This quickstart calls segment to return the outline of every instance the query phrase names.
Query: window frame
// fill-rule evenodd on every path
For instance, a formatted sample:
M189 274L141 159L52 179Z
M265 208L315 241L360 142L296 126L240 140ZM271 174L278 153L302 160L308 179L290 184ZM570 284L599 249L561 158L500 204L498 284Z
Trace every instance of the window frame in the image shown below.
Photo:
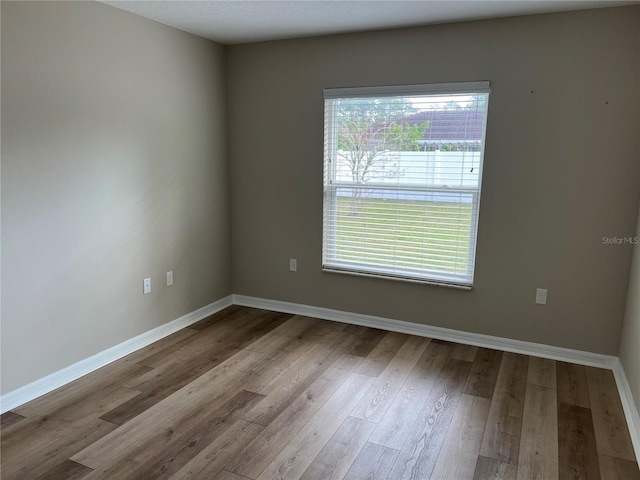
M445 286L471 290L474 281L478 232L478 222L482 181L490 89L490 81L474 82L362 87L332 88L324 89L324 144L323 167L323 215L322 268L323 272L343 273L347 274ZM336 179L338 151L337 130L334 124L333 101L340 99L359 98L371 98L430 95L446 95L449 94L486 94L486 110L484 116L480 150L478 187L452 187L417 185L392 185L382 182L369 182L359 185L352 182L341 182ZM338 198L338 190L342 188L368 190L378 189L427 193L459 193L471 196L471 226L469 242L469 259L466 275L461 276L459 272L449 274L443 271L423 269L419 275L414 269L372 264L346 260L336 260L336 217Z

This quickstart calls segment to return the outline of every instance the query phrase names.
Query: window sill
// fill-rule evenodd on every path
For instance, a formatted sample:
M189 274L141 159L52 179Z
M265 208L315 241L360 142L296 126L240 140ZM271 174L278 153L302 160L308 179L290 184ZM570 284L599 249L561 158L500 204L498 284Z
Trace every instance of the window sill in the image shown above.
M472 285L452 283L444 281L440 281L433 279L422 279L378 273L330 267L324 266L321 271L328 273L334 273L382 279L430 285L461 290L472 290L473 286Z

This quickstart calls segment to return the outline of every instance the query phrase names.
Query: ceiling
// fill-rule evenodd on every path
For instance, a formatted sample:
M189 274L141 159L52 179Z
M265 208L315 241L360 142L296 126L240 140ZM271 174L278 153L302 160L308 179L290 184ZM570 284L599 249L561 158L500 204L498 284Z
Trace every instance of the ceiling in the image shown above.
M292 0L235 0L183 1L147 0L121 1L105 0L104 3L185 31L225 44L234 44L321 35L393 28L551 12L555 12L636 4L640 1L594 0Z

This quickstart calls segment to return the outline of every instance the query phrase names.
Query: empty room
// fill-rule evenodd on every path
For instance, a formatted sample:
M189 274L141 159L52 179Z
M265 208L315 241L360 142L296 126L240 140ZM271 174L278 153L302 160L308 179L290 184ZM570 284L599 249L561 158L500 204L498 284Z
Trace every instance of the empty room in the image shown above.
M1 1L1 263L0 476L1 480L123 479L292 480L532 480L640 480L640 1L231 1Z

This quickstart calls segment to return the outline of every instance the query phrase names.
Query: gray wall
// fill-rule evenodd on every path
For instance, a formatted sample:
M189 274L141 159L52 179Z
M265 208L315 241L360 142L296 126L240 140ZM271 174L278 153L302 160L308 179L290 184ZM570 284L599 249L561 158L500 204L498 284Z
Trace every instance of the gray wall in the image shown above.
M7 392L230 294L229 177L225 141L224 48L214 43L98 3L74 2L15 3L2 1L2 392ZM142 296L142 278L152 276L152 294ZM176 285L164 287L164 274L173 269Z
M630 246L602 245L602 236L628 236L636 224L640 187L639 142L640 6L236 46L227 48L98 3L2 2L2 393L7 392L207 304L232 292L345 310L609 354L618 354L632 251ZM321 272L322 91L324 87L457 81L490 80L492 84L475 287L471 292ZM638 376L637 259L635 255L621 356L629 377ZM549 305L542 307L533 304L535 287L549 287ZM153 294L142 296L142 277L153 277ZM166 270L175 271L175 287L162 286ZM298 258L299 272L288 273L288 258ZM638 384L629 378L637 400Z
M636 408L640 413L640 245L635 245L634 250L629 283L626 312L623 326L620 349L620 358L635 401ZM640 238L640 213L635 236Z
M618 353L632 249L628 246L602 245L602 236L630 235L635 225L640 194L639 143L640 7L628 7L453 24L418 28L242 45L228 48L228 117L231 188L234 293L313 305L614 355ZM479 229L475 287L468 291L321 272L323 109L322 89L326 87L471 81L488 79L492 82ZM536 287L549 288L548 306L534 305ZM298 273L288 272L288 258L298 258Z

